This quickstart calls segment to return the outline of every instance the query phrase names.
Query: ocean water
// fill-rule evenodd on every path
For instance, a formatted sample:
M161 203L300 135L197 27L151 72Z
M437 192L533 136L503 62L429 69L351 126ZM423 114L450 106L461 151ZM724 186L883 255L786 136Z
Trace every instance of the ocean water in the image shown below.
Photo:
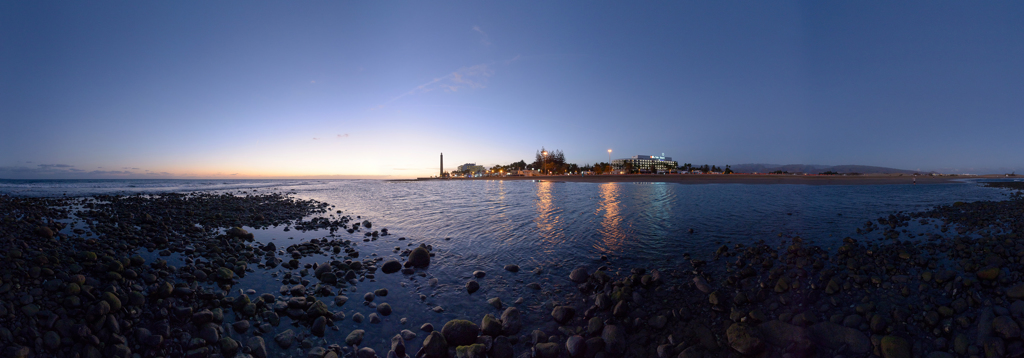
M419 325L428 321L438 328L449 319L464 318L479 322L484 313L501 314L486 303L487 298L498 297L507 305L522 297L527 330L550 327L550 305L569 300L574 287L566 278L575 266L597 267L604 265L626 271L630 268L689 269L685 254L707 260L720 245L751 244L761 239L774 246L798 236L833 253L844 237L866 240L880 240L882 232L856 233L865 222L897 212L915 212L958 201L1003 200L1010 191L985 187L971 181L932 185L872 185L840 186L718 184L686 185L667 183L587 183L516 181L466 181L288 180L157 180L21 181L0 180L0 193L22 196L77 196L198 191L245 193L279 192L330 203L345 214L371 221L374 229L387 228L392 235L364 243L361 233L340 233L341 237L355 241L363 257L399 258L396 249L424 243L432 246L436 254L425 277L379 274L347 294L351 301L341 308L350 316L357 312L367 315L375 310L361 303L362 293L385 287L392 293L377 300L389 302L396 310L380 324L337 322L340 331L328 333L327 342L342 340L351 329L367 329L369 346L386 353L387 339L402 329L417 331ZM302 232L279 227L262 230L248 228L260 242L274 242L279 247L328 235L325 231ZM272 273L285 271L279 268L247 275L236 287L276 293L281 284ZM915 222L900 239L940 232L936 224ZM462 289L474 270L487 271L479 292L469 295ZM515 275L501 269L505 264L518 264L523 270ZM536 291L523 287L530 282L541 282L546 290ZM303 263L326 262L328 257L303 258ZM438 278L438 286L427 285L428 278ZM168 262L181 265L181 257L173 256ZM444 313L432 312L434 305L446 308ZM530 272L537 267L544 271L538 275Z

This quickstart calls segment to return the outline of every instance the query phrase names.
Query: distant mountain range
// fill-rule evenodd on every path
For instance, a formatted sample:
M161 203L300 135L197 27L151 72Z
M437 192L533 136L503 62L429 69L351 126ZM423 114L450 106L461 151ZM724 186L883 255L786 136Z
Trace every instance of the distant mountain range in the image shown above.
M926 174L932 172L926 172L883 167L858 165L838 165L834 166L824 165L791 164L787 165L763 164L740 164L730 166L732 170L738 173L766 173L780 170L791 173L800 173L815 174L829 171L844 174L852 173L869 174L908 174L919 173Z

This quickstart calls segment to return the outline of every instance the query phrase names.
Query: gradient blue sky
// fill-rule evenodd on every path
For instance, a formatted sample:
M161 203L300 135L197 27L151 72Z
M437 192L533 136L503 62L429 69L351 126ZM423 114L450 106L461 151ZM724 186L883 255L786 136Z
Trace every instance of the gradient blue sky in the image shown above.
M606 161L609 147L615 157L662 153L693 164L858 164L961 173L1024 171L1024 2L880 1L818 2L465 2L265 2L189 1L93 2L9 1L0 7L0 178L422 176L437 174L437 154L444 151L449 170L468 161L490 166L530 158L540 146L564 150L567 160L581 164Z

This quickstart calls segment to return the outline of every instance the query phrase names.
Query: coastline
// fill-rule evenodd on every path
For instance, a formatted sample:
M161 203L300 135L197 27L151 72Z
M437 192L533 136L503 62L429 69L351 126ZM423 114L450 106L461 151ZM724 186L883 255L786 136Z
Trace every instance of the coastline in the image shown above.
M567 262L572 272L555 278L552 268L511 261L501 269L447 277L429 267L458 254L426 243L414 244L357 216L308 217L335 209L331 204L279 194L242 195L196 193L153 196L101 196L73 199L0 197L0 212L26 214L0 219L0 242L8 249L0 266L3 301L0 312L0 349L12 356L161 356L348 357L411 356L437 358L464 356L519 357L705 357L870 356L872 352L896 351L907 357L976 351L997 357L1024 350L1018 335L1004 335L1024 307L1019 246L1011 246L1020 236L1023 197L1018 194L1005 201L957 202L922 212L893 214L866 222L857 232L874 232L873 238L843 238L843 247L828 249L805 242L798 236L762 237L751 243L708 247L705 255L630 267L605 257ZM255 239L269 226L287 225L301 231L327 230L313 240L265 242ZM458 292L471 305L487 306L485 313L433 295L444 290ZM377 252L362 243L379 240L398 245L392 253ZM900 228L924 221L930 232L917 236ZM272 284L262 288L251 280L263 278Z
M718 174L707 175L689 174L659 175L642 174L638 175L609 175L569 176L560 175L542 176L520 176L440 179L442 178L421 178L395 181L425 181L446 180L450 181L489 180L578 182L589 183L638 182L661 182L683 184L788 184L811 185L896 185L900 184L913 185L916 177L916 184L946 184L955 183L963 179L973 179L998 178L994 176L932 176L884 175L832 176L812 175L805 176L789 175Z

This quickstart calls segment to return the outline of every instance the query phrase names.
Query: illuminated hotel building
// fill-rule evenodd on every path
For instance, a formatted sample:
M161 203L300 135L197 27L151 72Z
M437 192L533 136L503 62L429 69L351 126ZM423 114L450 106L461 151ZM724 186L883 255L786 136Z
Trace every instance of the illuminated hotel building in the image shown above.
M466 163L466 164L458 166L458 170L465 173L478 173L482 172L486 170L483 166L477 165L474 163Z
M627 163L631 164L633 169L643 172L651 172L652 165L656 171L666 171L675 170L677 167L677 162L673 161L671 157L667 157L663 154L660 156L640 155L636 155L631 158L617 159L613 160L611 164L615 170L624 170Z

